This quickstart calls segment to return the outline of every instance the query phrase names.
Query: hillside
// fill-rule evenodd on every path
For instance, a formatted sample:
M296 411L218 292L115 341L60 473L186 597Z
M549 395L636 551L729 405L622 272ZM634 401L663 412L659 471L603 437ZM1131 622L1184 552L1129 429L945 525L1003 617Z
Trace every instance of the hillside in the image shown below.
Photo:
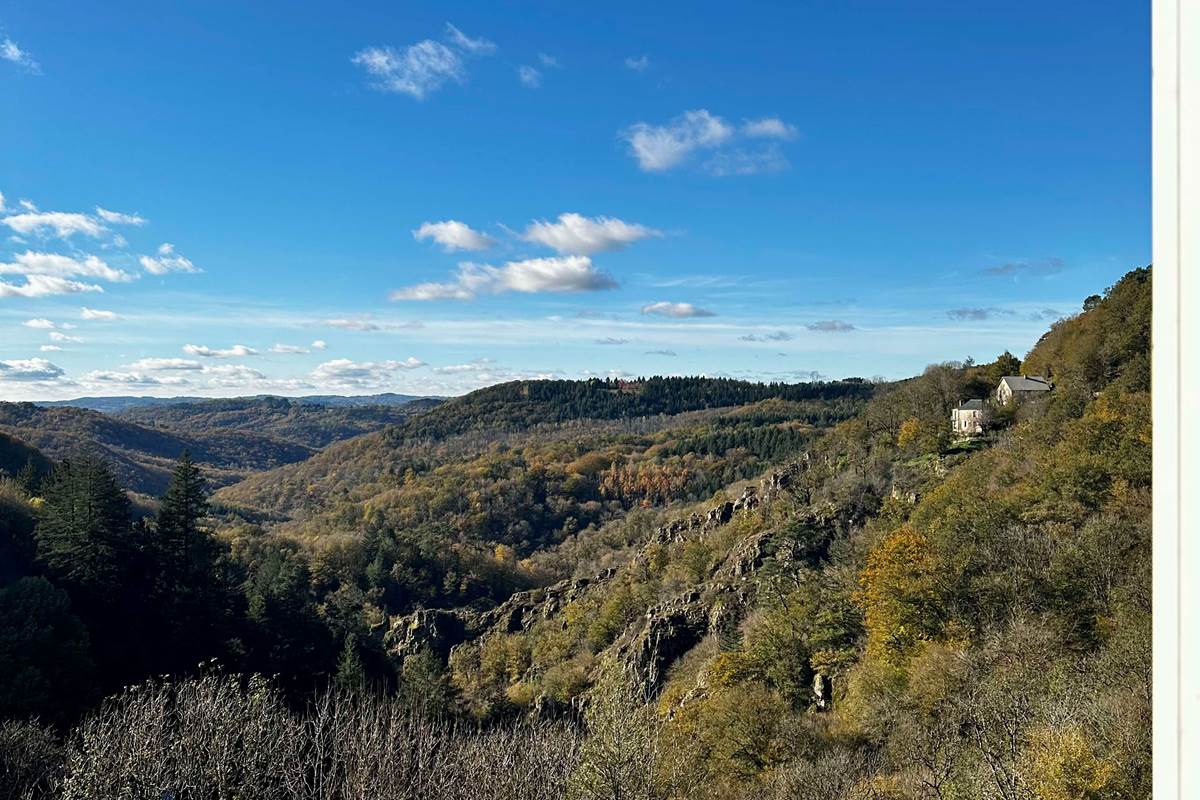
M173 462L186 449L203 466L206 476L216 485L225 485L252 473L307 458L314 450L299 444L245 431L216 430L197 435L161 430L114 418L98 412L66 407L40 408L32 404L0 402L0 432L29 444L57 462L84 452L98 452L109 461L122 485L134 491L147 494L158 494L165 489Z
M141 396L104 396L100 397L84 397L55 401L38 401L34 404L46 408L65 407L80 408L108 413L118 413L134 408L206 402L207 398L187 396L167 397ZM439 398L388 393L371 395L353 396L329 395L315 395L290 398L298 402L316 405L345 407L368 406L398 406L419 400L435 400ZM280 399L269 394L248 398L235 398L239 400Z
M579 560L575 574L551 587L516 595L494 611L469 610L391 620L385 646L401 660L427 650L446 658L461 702L482 719L571 706L612 665L668 716L655 734L674 769L689 772L713 797L791 796L802 788L828 784L819 796L1144 797L1149 789L1150 451L1149 382L1150 271L1132 271L1079 315L1057 323L1025 358L1026 368L1052 373L1057 383L1049 398L998 418L982 449L953 442L947 434L948 399L965 396L998 365L942 365L875 397L861 414L826 433L800 458L750 487L654 530L615 567ZM635 747L638 734L604 729Z
M376 405L315 402L309 399L293 399L266 396L262 397L202 400L168 404L135 406L113 413L117 418L146 426L199 436L230 431L245 431L317 450L335 442L402 422L437 405L439 401L407 397L406 402Z

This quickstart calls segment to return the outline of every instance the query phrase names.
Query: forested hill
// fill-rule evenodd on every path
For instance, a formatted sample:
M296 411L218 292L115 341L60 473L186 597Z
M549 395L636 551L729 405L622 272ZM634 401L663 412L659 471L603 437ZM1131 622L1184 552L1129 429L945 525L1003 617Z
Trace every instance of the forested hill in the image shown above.
M74 408L41 408L29 403L0 403L0 431L35 447L56 462L86 452L95 452L107 460L123 486L135 492L157 494L166 487L173 461L185 450L190 451L214 485L223 485L240 479L251 473L308 458L314 450L298 444L246 431L213 431L198 435L161 430L119 419L97 412Z
M858 380L801 384L766 384L694 377L575 381L525 381L496 385L448 401L399 425L332 445L304 463L253 476L218 493L220 503L299 518L341 507L338 518L347 513L346 500L375 509L402 505L395 491L406 475L443 478L450 464L474 464L494 487L506 467L513 476L528 469L543 475L541 463L548 458L564 482L577 470L571 463L589 453L599 466L580 467L587 476L571 493L585 497L584 485L602 479L603 468L629 460L631 451L655 445L654 460L662 463L669 430L704 425L707 420L684 417L727 409L744 409L716 421L724 433L706 430L698 440L670 443L676 482L699 472L694 465L683 466L684 457L725 456L725 451L749 447L748 456L777 459L805 435L792 429L799 425L818 429L854 415L878 387ZM718 489L711 474L682 493L660 492L679 500L696 491ZM657 444L650 438L618 444L620 435L636 436L664 432ZM414 496L405 501L434 508L438 507L428 495L421 501ZM462 485L450 488L462 499ZM519 516L519 506L506 511Z
M413 398L402 404L385 404L371 405L319 403L301 399L265 396L261 397L201 400L171 404L135 406L115 413L115 417L143 425L199 436L236 430L267 436L315 450L335 442L402 422L437 405L441 401Z
M488 387L454 399L410 425L405 434L408 438L442 437L476 429L504 431L521 430L535 425L577 419L615 419L677 414L688 411L738 406L773 398L797 402L814 401L829 405L832 417L837 414L838 402L844 400L845 408L871 396L875 386L862 380L789 384L779 383L760 383L722 378L690 377L649 377L632 379L594 379L583 381L551 380L516 381Z

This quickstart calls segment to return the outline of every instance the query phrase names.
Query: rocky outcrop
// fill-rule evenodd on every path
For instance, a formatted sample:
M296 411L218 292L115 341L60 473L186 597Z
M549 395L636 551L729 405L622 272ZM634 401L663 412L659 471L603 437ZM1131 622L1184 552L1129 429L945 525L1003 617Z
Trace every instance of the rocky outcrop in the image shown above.
M442 659L448 657L450 650L470 638L470 632L461 611L419 609L411 614L392 618L388 630L384 635L384 647L401 663L408 657L423 652L429 652Z

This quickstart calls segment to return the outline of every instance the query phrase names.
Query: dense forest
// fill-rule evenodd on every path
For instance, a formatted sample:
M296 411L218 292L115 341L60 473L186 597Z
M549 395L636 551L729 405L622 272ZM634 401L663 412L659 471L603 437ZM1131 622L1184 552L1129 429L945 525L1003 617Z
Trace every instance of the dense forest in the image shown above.
M906 382L763 385L705 379L515 383L481 390L216 492L190 456L181 456L153 509L138 516L103 453L56 454L53 471L31 457L0 488L0 732L0 781L12 797L563 798L1003 798L1142 798L1150 796L1150 269L1137 269L1049 330L1026 357L936 364ZM1046 374L1055 386L1046 397L988 410L985 436L956 439L949 412L964 398L987 397L1003 374Z

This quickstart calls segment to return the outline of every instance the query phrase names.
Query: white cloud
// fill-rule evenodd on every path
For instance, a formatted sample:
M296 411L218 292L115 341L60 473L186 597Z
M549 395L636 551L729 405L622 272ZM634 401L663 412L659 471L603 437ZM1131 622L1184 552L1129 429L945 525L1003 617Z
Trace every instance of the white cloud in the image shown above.
M212 385L219 386L241 386L266 379L266 375L259 371L242 364L226 364L203 368L203 373Z
M26 235L42 235L49 231L59 238L69 238L77 233L96 238L106 234L106 228L94 218L86 214L65 212L49 212L27 211L26 213L11 215L0 220L4 224L18 233Z
M314 350L319 351L323 351L327 349L327 343L323 340L316 340L311 343L310 347Z
M305 354L309 352L307 348L300 346L282 344L278 343L270 348L269 352L279 354Z
M33 73L40 73L40 65L31 57L29 53L18 46L16 42L9 38L5 37L0 43L0 58L18 65Z
M443 283L430 282L394 291L391 295L392 300L420 301L449 299L470 300L481 294L495 294L511 291L531 293L595 291L615 288L617 284L612 277L596 269L588 256L565 256L509 262L502 267L466 262L459 264L458 273L454 281Z
M465 223L455 220L447 220L439 222L426 222L413 232L414 239L421 240L432 239L440 245L445 252L486 250L495 244L495 240L488 236L471 228Z
M458 54L443 44L430 40L425 40L399 51L386 47L372 47L364 49L354 56L352 63L360 66L379 80L372 86L381 91L406 94L420 100L450 81L462 83L466 75L462 60Z
M516 70L520 83L527 88L540 88L542 79L542 73L537 69L528 65L519 65Z
M201 345L187 344L181 349L190 355L207 358L218 358L241 357L257 355L257 350L241 344L236 344L227 349L215 349Z
M38 358L21 360L0 360L0 381L29 382L53 381L60 378L65 374L61 368L45 359Z
M483 370L490 369L494 363L493 359L485 358L479 358L467 363L440 366L432 368L432 371L439 374L456 374L472 372L477 372Z
M144 358L127 365L128 368L137 371L147 370L152 371L200 371L204 369L204 365L197 361L178 358Z
M564 213L559 216L557 222L535 221L529 225L521 236L524 241L542 244L562 254L579 255L589 255L599 252L622 249L632 243L648 238L662 236L662 232L639 224L627 223L619 219L607 217L588 218L576 213Z
M42 275L26 275L24 285L12 284L0 281L0 298L7 297L19 297L34 298L55 295L89 292L103 292L102 287L94 284L87 284L57 277Z
M42 352L56 352L61 351L64 349L57 345L47 344L49 345L41 345L39 349Z
M111 267L101 259L93 255L86 256L82 260L61 254L27 251L13 255L13 262L0 262L0 274L22 274L26 276L36 275L63 278L82 277L97 278L112 282L123 282L133 280L134 276Z
M116 371L94 370L83 376L83 380L90 383L149 386L183 386L189 384L185 379L174 376L161 377L134 371Z
M797 132L795 127L775 117L767 117L758 119L744 121L741 130L745 136L756 138L792 139L796 137Z
M677 318L712 317L717 315L713 311L695 306L691 303L660 301L642 306L641 311L642 315L656 315Z
M814 332L837 333L853 332L857 328L852 324L842 320L822 320L806 325L807 329Z
M454 25L448 22L446 26L446 33L448 41L466 52L481 55L490 55L498 49L496 44L484 38L471 39Z
M5 211L6 209L4 192L0 192L0 212Z
M102 321L111 321L119 319L119 315L112 311L106 310L94 309L87 307L81 307L80 317L85 320Z
M649 172L665 172L689 162L698 152L713 153L703 167L713 175L744 175L779 170L787 167L788 163L776 142L757 147L737 148L738 143L748 140L785 140L795 138L796 132L794 127L775 117L748 120L738 127L704 109L685 112L664 125L653 125L640 121L621 132L641 170Z
M189 259L175 252L174 247L171 243L164 243L159 246L157 258L145 255L140 257L139 261L145 271L155 275L161 275L173 272L196 273L203 271Z
M657 126L639 122L629 127L623 134L642 170L652 172L666 171L681 164L696 150L712 148L728 142L734 137L734 130L726 121L703 109L686 112L665 125Z
M558 68L560 65L559 59L554 56L544 53L538 53L538 61L545 67L550 68Z
M34 319L29 319L22 323L25 327L37 329L52 329L56 327L56 324L50 320L43 318L38 318Z
M114 224L119 224L139 226L146 224L147 220L138 214L126 214L105 209L101 207L96 207L96 212L98 216L106 222Z
M84 340L81 338L59 332L60 331L49 331L48 336L52 341L62 343L83 343Z
M641 72L646 70L651 63L647 55L642 55L637 57L630 56L625 58L624 63L625 67L636 72Z
M373 388L387 385L394 377L397 372L410 370L425 366L425 362L412 356L402 361L391 360L380 362L355 362L348 359L338 359L325 362L317 366L311 373L312 379L320 384L338 387Z

